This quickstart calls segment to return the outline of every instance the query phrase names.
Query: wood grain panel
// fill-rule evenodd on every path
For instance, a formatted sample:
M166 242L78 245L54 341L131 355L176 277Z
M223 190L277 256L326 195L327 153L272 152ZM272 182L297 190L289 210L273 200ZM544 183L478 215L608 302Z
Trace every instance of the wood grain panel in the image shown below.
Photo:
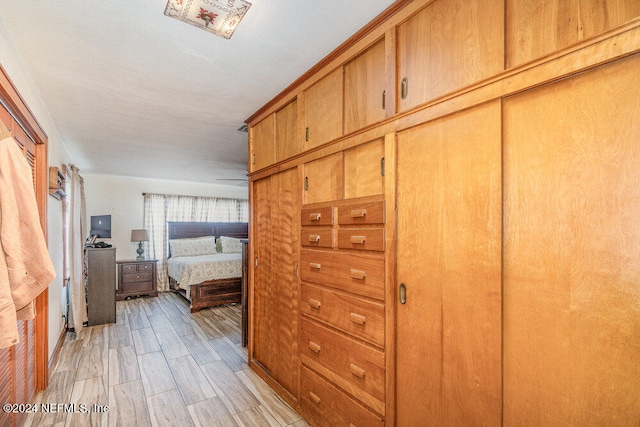
M324 206L326 207L321 207L305 209L301 209L301 225L333 225L333 206Z
M294 100L275 113L276 127L275 131L276 135L276 161L280 161L290 157L302 151L303 140L299 131L297 109L297 99Z
M325 248L331 248L333 245L333 229L328 227L303 227L300 232L300 241L302 246L310 247Z
M343 169L342 153L338 153L304 164L304 172L307 183L307 187L304 193L304 203L307 204L342 199L343 187Z
M640 3L636 0L541 0L533 2L526 0L507 0L506 5L506 62L508 68L536 59L571 45L582 40L598 34L634 18L640 15Z
M345 186L344 193L344 198L355 198L383 194L384 190L384 176L382 175L381 162L384 157L384 140L380 139L351 149L344 151L344 167L345 173L344 182Z
M304 126L308 131L308 137L305 142L304 149L309 149L330 141L342 135L343 89L343 69L340 67L329 74L313 86L308 89L304 92Z
M265 118L250 129L249 142L250 140L250 154L249 165L250 171L255 171L272 164L276 162L275 147L275 120L273 114Z
M398 56L398 78L397 87L399 111L405 111L422 103L493 75L503 70L503 33L504 23L503 0L449 0L434 2L397 28ZM408 95L402 100L401 82L405 77L408 81Z
M375 201L373 202L357 202L340 206L338 208L338 224L343 225L384 224L385 222L385 201Z
M570 79L507 99L504 105L504 186L505 200L504 281L504 415L506 424L633 425L640 422L640 365L637 360L640 349L640 268L637 261L640 257L640 145L640 91L637 81L640 56L635 55Z
M273 204L271 212L274 229L272 235L271 250L273 254L273 267L274 283L272 309L271 315L274 319L275 324L274 351L274 363L272 369L272 376L294 396L298 395L298 315L298 285L296 270L299 242L297 237L299 228L300 194L297 169L291 169L271 177L275 180Z
M338 248L343 249L368 250L373 251L384 251L384 246L385 242L384 237L384 228L341 228L338 232Z
M494 102L398 134L397 174L397 285L406 284L406 304L397 304L397 372L397 425L499 425L501 420L501 156L500 102Z
M385 42L383 38L344 66L344 109L345 134L385 119L386 99L383 105L383 94L386 85L385 64ZM394 100L389 98L390 103Z

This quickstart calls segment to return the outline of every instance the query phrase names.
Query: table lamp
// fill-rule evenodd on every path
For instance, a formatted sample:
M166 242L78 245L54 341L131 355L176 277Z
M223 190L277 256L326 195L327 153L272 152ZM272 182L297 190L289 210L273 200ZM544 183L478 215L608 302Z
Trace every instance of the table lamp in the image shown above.
M144 260L145 258L143 254L144 252L143 245L142 241L149 241L149 235L147 229L134 229L131 233L131 242L138 242L138 246L137 253L138 255L136 259L139 260Z

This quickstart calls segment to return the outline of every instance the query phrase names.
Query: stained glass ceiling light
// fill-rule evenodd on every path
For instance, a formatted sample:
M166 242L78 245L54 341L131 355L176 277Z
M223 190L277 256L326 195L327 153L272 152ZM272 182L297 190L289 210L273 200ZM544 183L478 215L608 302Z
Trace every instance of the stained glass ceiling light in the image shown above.
M164 14L195 26L219 36L228 39L232 36L237 26L251 5L252 4L244 0L168 0Z

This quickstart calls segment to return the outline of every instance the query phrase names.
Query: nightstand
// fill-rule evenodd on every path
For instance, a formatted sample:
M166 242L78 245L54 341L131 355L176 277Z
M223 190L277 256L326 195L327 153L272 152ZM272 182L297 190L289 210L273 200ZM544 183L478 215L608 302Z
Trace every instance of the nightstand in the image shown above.
M158 295L156 279L156 270L157 260L120 260L116 262L118 271L118 284L116 294L116 300L123 300L129 297L145 295L154 296Z

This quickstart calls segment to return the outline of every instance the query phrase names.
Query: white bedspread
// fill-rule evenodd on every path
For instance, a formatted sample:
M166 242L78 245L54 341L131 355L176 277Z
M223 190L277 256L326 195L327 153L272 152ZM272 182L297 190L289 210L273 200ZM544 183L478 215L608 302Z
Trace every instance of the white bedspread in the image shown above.
M168 259L168 275L172 278L177 281L181 288L186 289L189 296L189 286L211 280L234 278L238 278L242 276L241 254L237 253L226 254L222 253L211 255L172 258Z

